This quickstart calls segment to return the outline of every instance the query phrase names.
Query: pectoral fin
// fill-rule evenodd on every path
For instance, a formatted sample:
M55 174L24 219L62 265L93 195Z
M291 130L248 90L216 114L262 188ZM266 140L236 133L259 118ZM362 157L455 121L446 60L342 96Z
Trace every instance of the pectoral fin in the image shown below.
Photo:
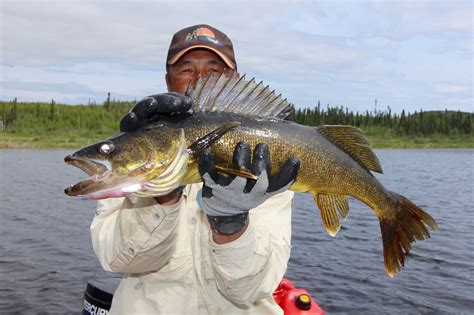
M209 147L217 141L228 132L237 127L240 126L240 122L231 122L225 124L202 137L193 143L188 147L188 153L195 158L205 149ZM258 177L253 174L248 170L235 166L231 164L216 164L215 167L218 172L230 175L233 175L256 180Z
M228 132L237 127L240 126L240 122L229 122L214 130L200 138L193 143L188 147L188 154L195 157L205 149L209 147L223 136Z

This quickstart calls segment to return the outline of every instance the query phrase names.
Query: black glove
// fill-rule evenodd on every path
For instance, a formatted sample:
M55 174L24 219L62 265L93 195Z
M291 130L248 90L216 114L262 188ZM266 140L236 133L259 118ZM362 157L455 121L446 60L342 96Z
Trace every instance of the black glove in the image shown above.
M254 148L253 158L251 163L251 153L249 143L239 142L234 151L233 161L235 165L250 171L257 176L257 180L248 179L241 177L222 175L218 174L215 168L213 154L209 149L205 150L199 159L199 171L204 182L201 195L201 206L207 215L212 228L219 234L229 235L238 232L245 224L249 210L256 207L272 196L288 189L295 180L300 164L299 158L290 157L284 164L279 173L273 176L271 174L271 164L269 148L267 144L259 144Z
M192 106L193 102L191 98L183 94L174 92L165 93L149 96L138 102L134 106L120 121L120 130L123 132L130 132L135 130L147 122L158 120L161 115L168 115L176 113L183 113L188 111Z

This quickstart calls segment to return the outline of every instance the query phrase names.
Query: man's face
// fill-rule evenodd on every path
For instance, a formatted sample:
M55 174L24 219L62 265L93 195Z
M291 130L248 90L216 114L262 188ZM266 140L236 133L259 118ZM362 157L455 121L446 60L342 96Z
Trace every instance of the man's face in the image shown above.
M222 59L212 51L204 49L196 49L188 52L179 59L175 64L170 66L166 79L169 92L173 92L184 93L186 90L190 82L199 76L206 77L212 74L216 75L220 75L225 72L229 76L233 71L232 69L228 69Z

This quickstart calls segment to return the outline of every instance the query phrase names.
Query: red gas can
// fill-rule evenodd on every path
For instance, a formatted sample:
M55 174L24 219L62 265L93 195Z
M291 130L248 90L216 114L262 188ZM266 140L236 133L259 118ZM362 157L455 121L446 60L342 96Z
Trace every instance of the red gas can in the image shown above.
M308 291L304 289L295 288L293 284L289 279L283 278L283 279L275 291L274 290L273 296L278 305L283 309L285 315L323 315L324 313L314 299L312 299Z

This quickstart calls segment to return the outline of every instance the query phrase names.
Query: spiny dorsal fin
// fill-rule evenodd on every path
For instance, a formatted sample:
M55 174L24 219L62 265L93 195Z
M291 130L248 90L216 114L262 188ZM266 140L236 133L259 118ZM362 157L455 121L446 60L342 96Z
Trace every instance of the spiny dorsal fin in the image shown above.
M347 196L319 193L313 197L319 208L323 224L328 232L331 236L335 236L341 227L337 212L346 220L349 210L348 200Z
M291 105L283 98L261 82L257 84L253 78L249 81L245 80L245 75L241 76L235 72L231 77L225 77L223 73L220 77L212 76L205 78L201 77L195 82L189 85L186 94L194 100L192 110L196 112L226 112L237 113L262 117L284 119L291 113Z
M317 131L339 147L341 149L348 154L362 166L365 170L383 173L382 168L378 159L370 147L370 144L361 130L355 127L342 125L326 125L317 128Z

